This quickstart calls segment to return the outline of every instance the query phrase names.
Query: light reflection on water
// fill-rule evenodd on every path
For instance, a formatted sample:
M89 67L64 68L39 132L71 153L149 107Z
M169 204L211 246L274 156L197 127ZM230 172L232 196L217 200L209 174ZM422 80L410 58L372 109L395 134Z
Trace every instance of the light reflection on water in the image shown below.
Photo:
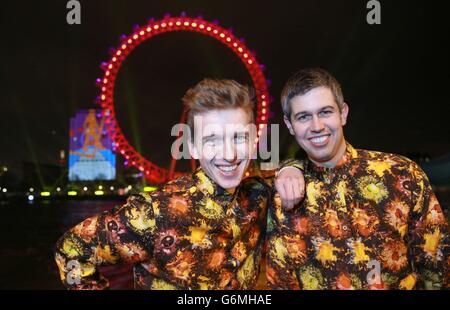
M0 233L1 248L0 261L0 289L63 289L53 257L54 246L59 237L67 230L86 218L123 203L123 201L100 201L67 201L61 202L35 201L31 203L24 202L19 204L8 203L0 205L1 218ZM131 269L127 266L118 270L127 271L127 275L122 277L123 281L119 283L112 281L112 287L115 283L117 288L129 288L131 277L128 273Z
M59 237L67 230L88 217L110 209L117 205L121 205L125 201L101 201L97 200L89 201L79 201L50 202L46 201L35 201L31 203L24 202L19 204L5 203L0 203L0 250L0 289L63 289L53 257L54 246ZM102 272L110 279L111 289L132 289L132 273L131 266L112 266L102 268ZM450 192L438 193L438 199L446 211L447 219L450 219Z

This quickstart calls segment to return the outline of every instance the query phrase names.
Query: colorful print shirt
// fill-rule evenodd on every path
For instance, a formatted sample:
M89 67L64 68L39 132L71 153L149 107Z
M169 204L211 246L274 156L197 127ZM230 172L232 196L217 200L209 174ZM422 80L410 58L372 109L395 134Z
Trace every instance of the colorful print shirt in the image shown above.
M169 182L160 189L151 193L130 196L124 205L85 220L64 234L57 243L55 257L63 283L70 289L102 289L108 287L108 280L99 273L97 266L124 263L134 263L134 280L136 289L244 289L253 288L259 273L259 266L266 228L267 203L271 192L269 187L259 178L248 178L244 180L233 195L224 190L208 178L200 168L191 175Z
M305 176L306 197L294 211L285 211L281 208L279 197L274 195L275 202L269 211L268 230L267 278L269 287L275 289L438 289L447 287L449 266L449 235L447 222L425 174L414 162L404 157L379 152L355 149L348 143L346 152L340 163L334 168L319 167L310 161L297 161Z

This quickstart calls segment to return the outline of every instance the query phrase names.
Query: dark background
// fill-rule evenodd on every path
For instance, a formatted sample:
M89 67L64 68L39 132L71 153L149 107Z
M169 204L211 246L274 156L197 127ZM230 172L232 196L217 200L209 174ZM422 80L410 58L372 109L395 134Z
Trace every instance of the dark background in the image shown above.
M235 36L245 38L247 46L256 52L258 61L266 65L266 77L272 81L270 92L273 98L271 123L282 123L279 95L287 78L298 69L315 66L327 69L341 82L350 111L346 132L347 139L356 147L403 154L419 162L429 175L433 183L441 186L437 193L444 210L450 207L450 130L448 99L450 60L448 12L441 1L381 1L382 25L367 25L367 0L351 1L298 0L294 1L191 1L185 0L143 1L81 0L81 25L67 25L66 20L66 0L53 1L4 1L0 3L0 166L8 166L8 173L18 174L45 165L58 167L59 151L68 149L69 135L69 120L79 108L95 108L94 100L99 94L94 80L102 75L100 63L109 59L108 48L118 46L120 35L132 33L134 24L145 25L150 17L161 19L166 12L175 16L184 11L189 16L202 15L208 21L218 20L222 27L233 28ZM116 108L119 123L129 141L147 158L164 167L168 167L171 142L170 129L180 118L181 98L186 90L204 77L231 78L249 84L249 76L240 60L226 47L210 38L193 33L181 32L164 34L143 43L127 58L119 72L115 95ZM24 199L20 203L0 202L0 266L0 289L49 289L62 288L53 259L53 246L62 233L86 217L107 209L124 201L70 200L39 201L29 204ZM131 288L131 274L128 268L110 270L113 288ZM282 124L281 129L281 158L297 153L296 144Z
M222 27L233 28L235 36L245 38L246 45L256 52L258 61L266 65L266 77L272 81L270 92L274 99L270 123L282 123L279 95L287 77L300 68L316 66L330 70L342 84L345 98L350 107L349 121L346 130L347 139L357 147L422 157L438 158L450 153L450 124L448 120L449 46L449 30L445 10L440 1L381 1L381 25L367 25L367 1L214 1L115 1L97 0L81 1L81 25L67 25L66 20L66 0L53 1L6 1L1 4L2 46L0 50L1 71L0 82L0 163L13 167L23 161L55 164L58 160L59 150L68 148L69 119L78 108L95 108L94 99L99 93L94 80L102 75L100 63L109 59L108 49L119 45L119 35L132 33L134 24L144 25L150 17L161 19L166 12L175 16L184 11L190 16L202 15L208 22L217 19ZM147 158L168 168L171 142L170 127L180 120L181 99L186 89L205 77L232 78L249 83L249 76L240 60L226 47L213 39L194 33L182 32L165 34L144 42L127 58L119 72L115 95L119 123L129 141ZM281 157L295 153L296 145L282 124L281 129Z

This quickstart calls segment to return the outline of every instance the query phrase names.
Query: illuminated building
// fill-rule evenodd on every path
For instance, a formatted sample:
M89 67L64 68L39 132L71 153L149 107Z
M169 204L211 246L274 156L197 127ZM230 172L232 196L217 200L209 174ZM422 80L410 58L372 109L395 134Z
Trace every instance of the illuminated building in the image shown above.
M104 126L104 119L100 110L96 109L89 109L87 110L79 110L75 117L71 118L70 123L69 179L69 181L115 180L116 175L116 158L112 146L112 142L108 135Z

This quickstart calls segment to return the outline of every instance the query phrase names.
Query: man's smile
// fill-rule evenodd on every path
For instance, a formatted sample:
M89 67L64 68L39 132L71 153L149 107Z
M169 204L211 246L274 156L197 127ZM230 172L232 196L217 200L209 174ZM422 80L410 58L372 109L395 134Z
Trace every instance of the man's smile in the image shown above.
M219 170L222 175L227 177L234 176L237 174L238 170L238 168L242 162L242 161L237 163L231 164L214 164L215 167Z
M330 134L326 134L324 135L316 136L308 138L308 139L312 145L316 147L320 147L325 145L329 142L330 138Z

